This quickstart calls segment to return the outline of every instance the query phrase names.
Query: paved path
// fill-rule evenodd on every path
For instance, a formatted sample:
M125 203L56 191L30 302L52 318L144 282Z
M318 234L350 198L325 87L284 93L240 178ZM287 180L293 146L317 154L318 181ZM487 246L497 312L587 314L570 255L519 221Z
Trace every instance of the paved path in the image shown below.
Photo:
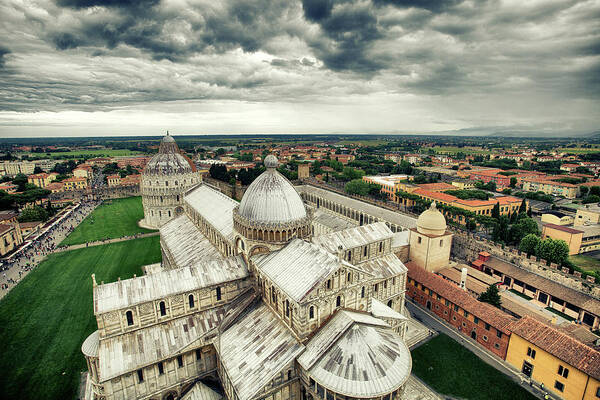
M157 231L158 232L154 232L121 237L120 238L108 239L85 243L68 246L61 247L54 250L53 253L58 253L78 249L96 246L114 243L132 240L142 238L157 236L161 233Z
M522 387L540 399L544 399L544 392L540 391L538 387L529 385L529 382L523 374L517 371L506 362L491 353L471 339L462 335L453 327L414 303L407 298L406 301L406 307L411 313L413 317L435 331L446 334L479 357L482 360L499 371L505 374ZM551 399L559 399L558 397L554 397L549 393Z

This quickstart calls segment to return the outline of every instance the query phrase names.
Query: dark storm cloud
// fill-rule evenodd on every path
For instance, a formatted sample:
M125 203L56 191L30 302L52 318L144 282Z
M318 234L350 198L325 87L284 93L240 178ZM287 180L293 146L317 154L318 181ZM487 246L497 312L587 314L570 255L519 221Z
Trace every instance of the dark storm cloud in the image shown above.
M325 18L327 18L331 15L331 11L333 7L333 0L302 0L302 4L304 12L306 19L310 21L317 22Z
M437 13L445 11L454 6L462 2L464 0L374 0L375 4L392 5L401 8L421 8L432 12Z
M0 69L2 69L5 67L6 61L6 56L10 54L12 52L7 48L5 47L0 45Z
M63 7L80 8L86 8L98 6L105 7L134 8L143 8L151 6L158 4L161 0L58 0L58 4Z

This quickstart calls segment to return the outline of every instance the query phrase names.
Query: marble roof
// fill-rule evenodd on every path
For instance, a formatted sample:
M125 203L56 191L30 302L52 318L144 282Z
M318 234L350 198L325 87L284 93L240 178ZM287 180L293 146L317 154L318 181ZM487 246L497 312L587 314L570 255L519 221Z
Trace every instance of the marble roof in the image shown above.
M184 198L184 202L189 205L192 209L200 215L226 238L232 241L234 237L233 222L233 209L238 206L237 202L224 194L204 184L202 184L187 194Z

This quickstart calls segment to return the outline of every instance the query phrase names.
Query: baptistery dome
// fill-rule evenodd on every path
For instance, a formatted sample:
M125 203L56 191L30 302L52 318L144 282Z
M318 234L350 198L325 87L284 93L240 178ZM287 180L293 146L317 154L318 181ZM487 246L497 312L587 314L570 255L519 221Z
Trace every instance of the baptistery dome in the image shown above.
M139 224L144 227L154 229L161 226L172 218L183 213L183 196L187 191L201 182L201 178L191 160L181 153L174 139L168 133L161 141L158 154L152 157L142 173L141 186L142 201L144 210L144 218Z
M279 224L297 221L307 217L307 212L304 204L299 194L290 182L276 170L278 163L277 158L273 155L269 155L264 159L264 164L267 170L256 179L247 189L242 199L239 207L238 214L242 217L256 223L269 224Z
M444 235L447 227L445 218L441 212L437 209L435 201L433 202L429 209L425 210L417 219L417 231L422 234L429 235Z
M179 149L174 139L167 133L160 143L159 151L148 163L143 171L144 175L159 175L182 174L191 173L196 171L196 169L192 162L181 154Z

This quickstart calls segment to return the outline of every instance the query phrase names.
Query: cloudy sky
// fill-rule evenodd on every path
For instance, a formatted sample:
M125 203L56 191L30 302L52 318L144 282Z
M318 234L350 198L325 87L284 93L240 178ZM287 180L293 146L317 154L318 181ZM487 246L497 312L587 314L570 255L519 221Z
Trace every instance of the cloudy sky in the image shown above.
M0 136L156 135L168 129L175 134L240 133L391 133L527 131L554 134L574 134L600 130L600 0L230 0L1 0L0 13Z

